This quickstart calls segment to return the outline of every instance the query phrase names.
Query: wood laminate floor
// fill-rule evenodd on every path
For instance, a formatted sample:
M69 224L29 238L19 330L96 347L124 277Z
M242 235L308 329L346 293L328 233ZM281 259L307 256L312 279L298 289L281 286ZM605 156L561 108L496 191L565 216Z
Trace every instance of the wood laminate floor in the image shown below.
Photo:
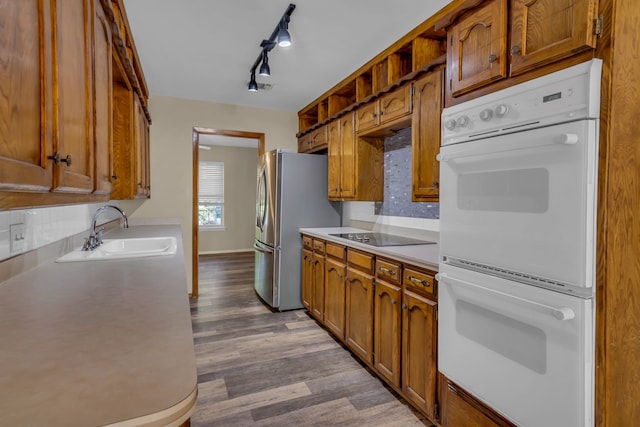
M192 321L197 365L199 394L196 408L192 418L192 426L431 426L405 402L398 398L304 311L273 312L259 300L253 289L254 253L229 255L200 257L199 270L199 298L191 302Z

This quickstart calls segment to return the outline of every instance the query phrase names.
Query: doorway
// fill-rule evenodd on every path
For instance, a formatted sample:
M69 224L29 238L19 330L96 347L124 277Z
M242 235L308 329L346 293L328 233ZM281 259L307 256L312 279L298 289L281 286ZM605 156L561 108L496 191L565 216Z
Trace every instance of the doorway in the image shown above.
M199 201L200 173L200 147L209 147L217 145L215 144L233 146L234 142L239 144L248 140L253 140L254 147L256 147L258 157L264 153L264 140L265 138L263 133L228 130L224 130L194 127L192 133L193 167L193 185L192 189L193 195L192 218L192 289L191 298L197 298L199 293L198 280L199 255L200 207Z

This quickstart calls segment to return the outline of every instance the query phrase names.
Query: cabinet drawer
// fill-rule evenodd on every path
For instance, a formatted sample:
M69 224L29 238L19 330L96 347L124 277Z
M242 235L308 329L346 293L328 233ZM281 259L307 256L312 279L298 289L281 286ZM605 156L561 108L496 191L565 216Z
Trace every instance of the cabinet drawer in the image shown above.
M313 242L313 250L318 253L325 253L325 245L324 241L314 239Z
M302 236L303 247L307 249L311 250L313 249L312 238L308 236Z
M311 147L310 148L311 142L311 133L308 133L298 138L298 152L301 153L305 153L309 151Z
M411 85L409 84L393 92L384 95L380 98L379 117L379 122L382 124L387 122L410 114L412 109L411 100Z
M325 248L327 256L330 256L337 259L342 260L344 261L346 253L346 247L344 246L339 245L327 242Z
M358 107L355 114L356 119L355 126L356 132L360 132L365 130L370 129L378 125L378 102L379 101L375 100L371 102Z
M393 284L401 284L401 266L399 263L392 261L380 259L376 259L376 277L384 280Z
M403 284L412 288L417 289L430 294L435 295L435 279L431 274L410 268L405 268L403 276Z
M349 249L347 253L347 261L350 266L356 267L361 270L368 273L372 273L374 266L374 257L373 255L361 252L351 249Z
M311 132L310 136L309 145L309 151L315 151L327 147L327 141L328 143L327 134L327 126L323 126Z

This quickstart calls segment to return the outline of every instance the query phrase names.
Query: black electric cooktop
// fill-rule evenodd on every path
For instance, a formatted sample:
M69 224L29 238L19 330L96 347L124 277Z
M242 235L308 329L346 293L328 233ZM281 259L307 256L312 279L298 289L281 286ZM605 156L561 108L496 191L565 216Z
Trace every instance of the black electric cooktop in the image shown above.
M417 245L424 244L433 244L436 242L421 240L399 236L397 236L380 233L366 232L368 233L351 233L329 234L329 235L378 247L389 246Z

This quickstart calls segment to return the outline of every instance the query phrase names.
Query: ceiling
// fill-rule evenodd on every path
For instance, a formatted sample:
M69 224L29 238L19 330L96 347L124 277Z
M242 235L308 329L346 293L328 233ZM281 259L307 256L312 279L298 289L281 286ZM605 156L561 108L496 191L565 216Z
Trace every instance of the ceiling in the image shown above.
M270 36L290 2L285 0L123 0L150 94L296 112L314 100L443 7L450 0L292 0L296 7L291 17L289 28L293 44L288 48L275 48L269 55L270 77L257 76L258 83L270 83L272 89L248 92L249 70L261 51L260 42Z

